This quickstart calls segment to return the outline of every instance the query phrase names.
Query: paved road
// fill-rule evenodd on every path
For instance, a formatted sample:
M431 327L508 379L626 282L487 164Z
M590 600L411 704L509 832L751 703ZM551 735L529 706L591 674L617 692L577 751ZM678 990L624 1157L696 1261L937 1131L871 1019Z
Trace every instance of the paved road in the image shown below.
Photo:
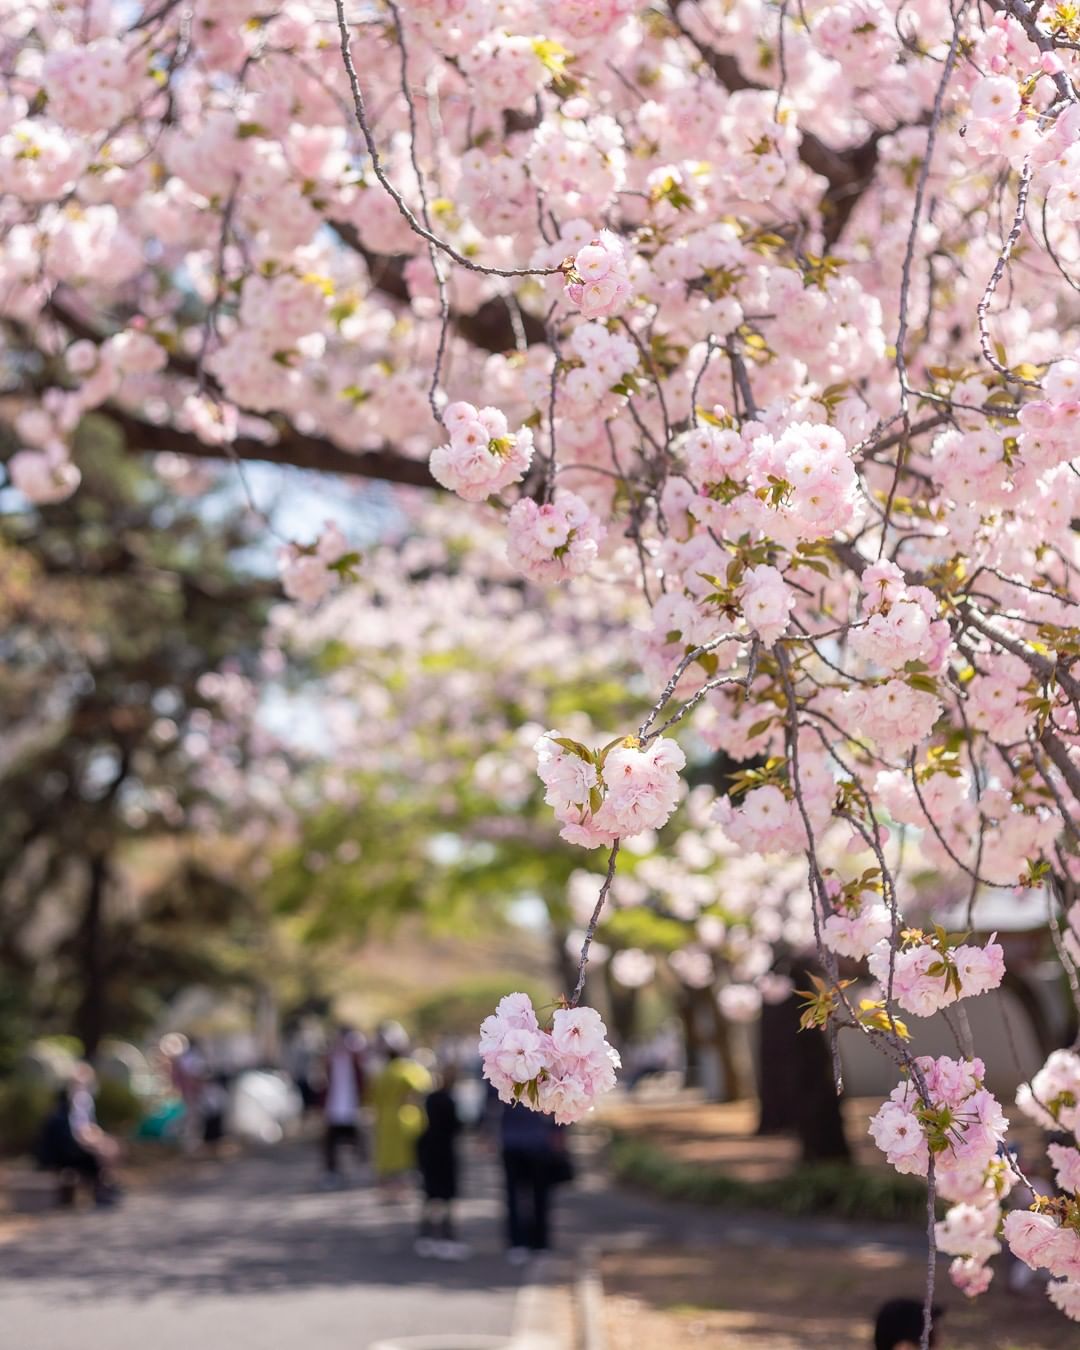
M195 1163L181 1182L132 1195L119 1210L49 1215L0 1248L0 1347L4 1350L307 1350L365 1350L385 1338L438 1334L509 1335L515 1322L515 1305L526 1278L503 1260L497 1172L490 1158L472 1156L468 1168L468 1198L460 1204L462 1234L475 1248L472 1258L458 1266L422 1261L411 1252L417 1204L411 1200L399 1207L382 1205L372 1189L361 1186L330 1193L318 1189L313 1147L295 1144L239 1160ZM584 1159L578 1183L557 1204L556 1243L562 1254L556 1273L574 1277L584 1247L653 1244L767 1243L775 1247L858 1243L917 1248L923 1240L917 1230L744 1215L664 1202L611 1186L601 1170ZM578 1140L579 1151L588 1153L588 1137Z
M6 1350L305 1350L362 1350L389 1336L447 1333L509 1334L522 1273L508 1268L502 1256L494 1168L481 1160L471 1167L471 1197L461 1205L463 1236L474 1245L475 1255L459 1266L419 1260L412 1251L416 1205L384 1206L366 1186L331 1193L318 1190L313 1151L292 1145L265 1154L226 1162L196 1162L182 1183L132 1195L120 1209L49 1216L0 1249L0 1345Z

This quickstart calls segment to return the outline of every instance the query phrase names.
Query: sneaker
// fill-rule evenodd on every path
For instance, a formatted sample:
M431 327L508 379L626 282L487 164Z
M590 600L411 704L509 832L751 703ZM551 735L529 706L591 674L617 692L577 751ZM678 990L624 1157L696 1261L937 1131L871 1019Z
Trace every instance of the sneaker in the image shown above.
M467 1244L448 1239L438 1240L434 1245L434 1254L437 1259L454 1262L465 1260L471 1253L471 1249Z
M414 1251L416 1255L422 1258L431 1258L439 1255L438 1247L442 1245L427 1237L421 1237L416 1239L414 1246Z
M510 1265L519 1267L527 1264L531 1256L529 1249L522 1247L511 1247L506 1254L506 1260Z

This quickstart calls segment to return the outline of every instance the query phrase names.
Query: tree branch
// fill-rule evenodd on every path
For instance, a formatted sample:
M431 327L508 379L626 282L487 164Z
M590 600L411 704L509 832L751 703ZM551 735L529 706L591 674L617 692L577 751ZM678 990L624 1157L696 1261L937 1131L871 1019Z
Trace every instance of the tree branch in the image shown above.
M239 437L227 447L206 444L193 434L172 426L150 423L114 404L108 404L101 410L122 431L129 453L170 452L197 459L227 462L233 458L286 465L312 471L379 480L396 484L429 489L438 488L425 460L412 459L388 449L352 453L343 449L329 439L301 434L290 427L280 431L276 441L264 441L249 437Z
M504 303L498 299L487 300L473 313L451 312L451 325L457 334L478 348L493 353L515 350L517 343L511 319ZM343 244L364 258L368 268L373 288L394 299L407 304L411 298L404 274L406 256L388 256L372 252L364 246L355 227L345 222L331 222L333 230ZM546 342L543 321L522 310L521 317L527 343L531 345Z
M842 233L863 192L872 180L877 165L879 141L890 132L876 129L864 142L843 151L834 150L811 132L803 131L798 153L803 163L814 172L827 179L829 186L820 203L826 247L835 243ZM671 20L681 35L690 41L722 85L730 92L746 90L764 91L769 87L744 77L734 56L717 51L699 39L682 22L677 15L678 3L668 6Z

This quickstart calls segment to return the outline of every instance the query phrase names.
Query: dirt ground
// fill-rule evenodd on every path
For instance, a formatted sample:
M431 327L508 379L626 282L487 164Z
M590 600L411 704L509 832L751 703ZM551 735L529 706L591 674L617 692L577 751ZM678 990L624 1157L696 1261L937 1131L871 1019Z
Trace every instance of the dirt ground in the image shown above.
M757 1103L751 1100L722 1104L697 1101L683 1097L652 1102L645 1098L613 1106L603 1112L602 1122L623 1133L643 1136L648 1142L681 1161L714 1167L748 1182L769 1181L789 1174L798 1161L798 1142L791 1136L756 1137ZM881 1105L881 1098L850 1098L843 1102L845 1129L854 1160L860 1167L887 1172L892 1171L868 1134L868 1121ZM1021 1119L1014 1119L1010 1139L1019 1143L1025 1155L1042 1157L1042 1132Z
M921 1258L877 1247L816 1250L739 1245L702 1251L649 1249L607 1254L602 1263L609 1350L638 1350L644 1346L673 1350L865 1350L872 1345L872 1315L884 1299L900 1296L922 1297L926 1268ZM1080 1330L1051 1306L1041 1289L1022 1296L1008 1293L1001 1268L987 1294L970 1303L949 1282L945 1263L938 1267L937 1300L945 1309L936 1350L1074 1350L1080 1343Z

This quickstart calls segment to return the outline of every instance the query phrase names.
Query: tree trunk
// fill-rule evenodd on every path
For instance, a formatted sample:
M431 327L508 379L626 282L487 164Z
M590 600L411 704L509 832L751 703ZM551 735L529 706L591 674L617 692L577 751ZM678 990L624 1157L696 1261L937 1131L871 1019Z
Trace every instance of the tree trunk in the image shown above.
M553 959L557 982L562 986L562 991L568 998L571 994L577 979L577 960L568 953L567 948L568 930L560 924L554 924L552 929ZM588 987L590 968L587 968L586 978L586 992ZM583 1002L588 1003L587 992L583 993Z
M684 1046L685 1069L684 1082L686 1087L699 1087L701 1082L699 1044L699 1032L694 1012L692 993L689 989L683 989L678 1000L678 1012L682 1027Z
M800 999L794 994L781 1004L764 1006L760 1025L759 1118L757 1134L792 1132L800 1139L802 1161L850 1161L850 1152L845 1135L840 1103L835 1090L831 1053L826 1034L816 1030L799 1031ZM791 971L796 987L808 988L809 973L804 967Z
M680 1000L680 1014L683 1024L686 1049L686 1085L701 1088L708 1101L726 1101L739 1100L747 1091L747 1078L733 1042L730 1028L719 1012L712 990L685 989Z
M799 1033L797 1063L794 1083L795 1093L795 1128L801 1144L801 1157L804 1162L827 1161L851 1162L851 1155L845 1134L840 1102L833 1078L831 1051L826 1034L818 1029Z
M611 973L611 966L609 961L604 967L604 977L607 1005L610 1013L612 1038L617 1047L629 1047L634 1040L637 1017L637 990L620 985Z
M727 1102L740 1100L749 1094L750 1089L740 1046L735 1043L740 1032L722 1016L713 997L708 998L710 1012L715 1026L715 1041L722 1078L722 1084L719 1100Z
M105 985L105 952L104 903L109 871L107 854L95 853L90 856L85 905L76 940L77 945L75 954L81 987L80 1001L75 1016L75 1033L82 1041L86 1058L93 1058L107 1030L107 993Z
M767 1135L792 1132L796 1129L796 1104L793 1086L796 1076L796 1064L800 1051L798 1040L798 1003L793 997L780 1004L763 1004L759 1027L759 1114L757 1135Z

